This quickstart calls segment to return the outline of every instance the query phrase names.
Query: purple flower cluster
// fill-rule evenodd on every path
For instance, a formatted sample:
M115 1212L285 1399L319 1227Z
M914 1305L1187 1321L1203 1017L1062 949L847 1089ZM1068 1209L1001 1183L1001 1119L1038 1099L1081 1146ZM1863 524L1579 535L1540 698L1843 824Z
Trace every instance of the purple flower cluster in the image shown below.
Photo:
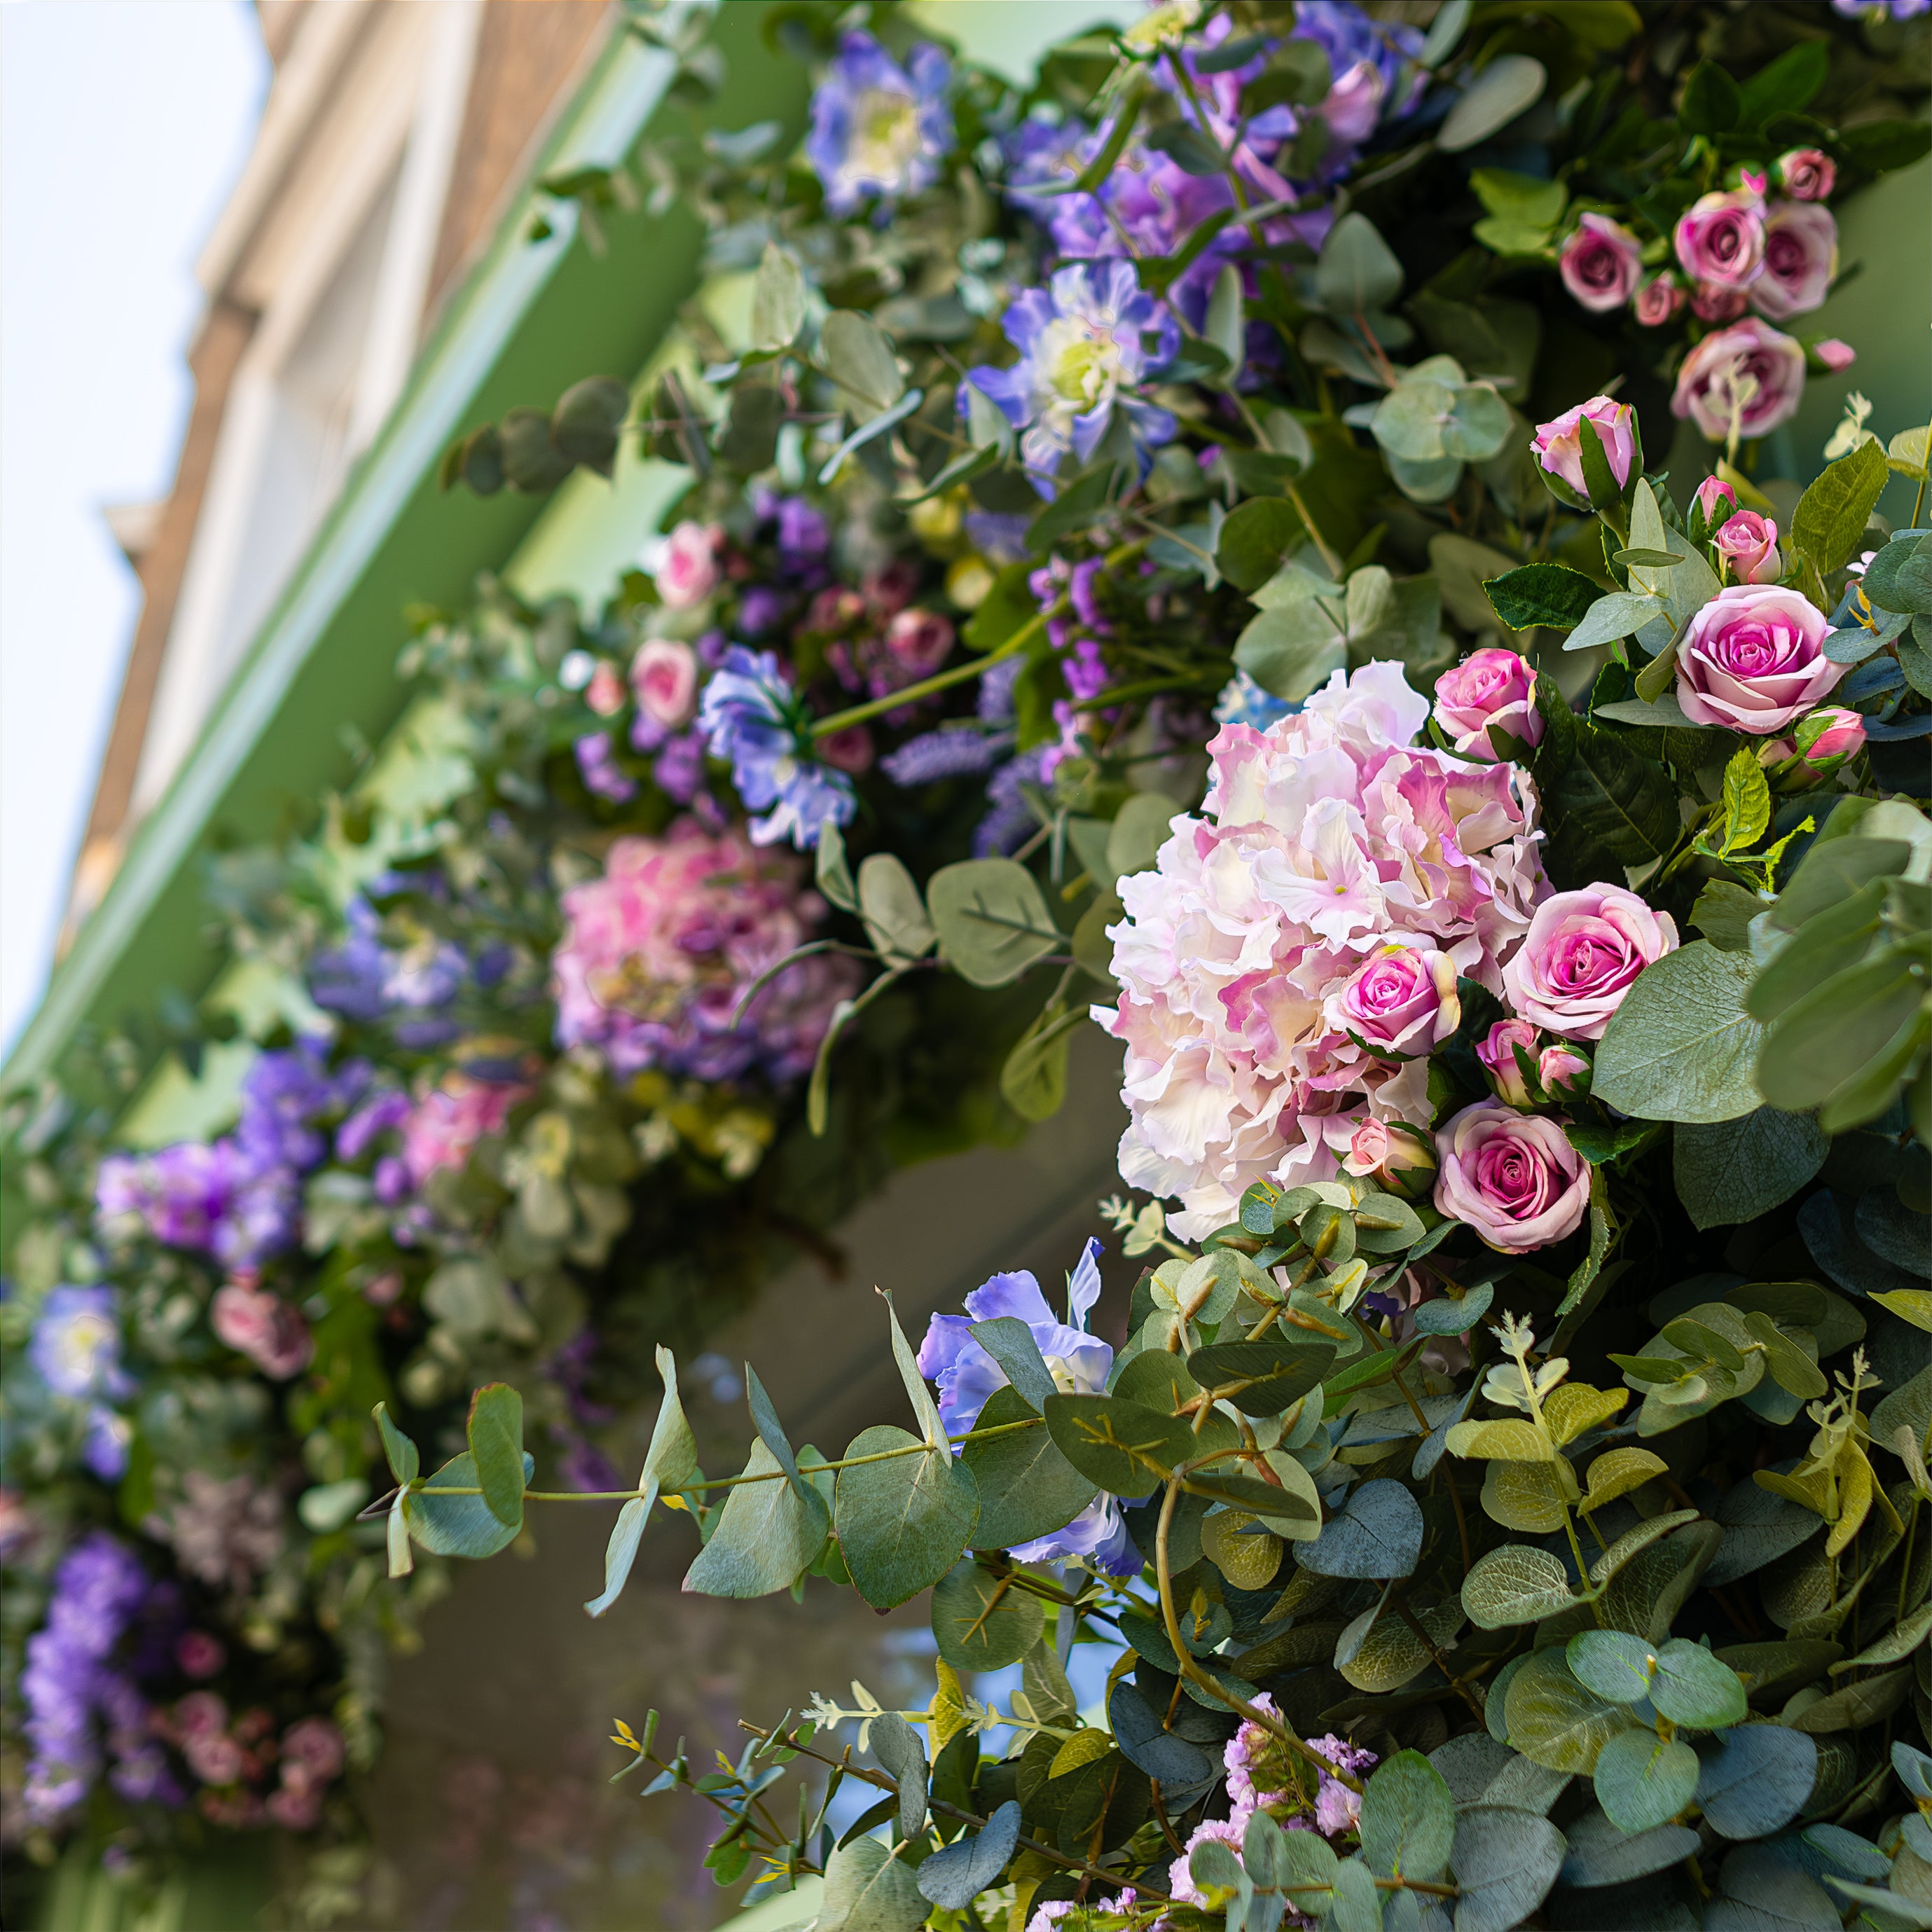
M80 1803L101 1772L103 1732L116 1762L110 1782L130 1800L181 1801L160 1747L149 1735L146 1706L128 1670L116 1664L114 1655L148 1592L148 1580L134 1553L108 1533L96 1531L82 1538L57 1568L46 1624L27 1641L20 1687L28 1712L23 1726L32 1750L23 1801L26 1815L38 1826L55 1824Z
M806 145L806 157L824 188L826 208L835 215L849 215L868 200L893 201L922 191L938 179L940 161L955 144L952 117L946 96L950 80L950 66L941 50L927 42L914 46L902 66L870 34L847 32L812 102L812 128Z

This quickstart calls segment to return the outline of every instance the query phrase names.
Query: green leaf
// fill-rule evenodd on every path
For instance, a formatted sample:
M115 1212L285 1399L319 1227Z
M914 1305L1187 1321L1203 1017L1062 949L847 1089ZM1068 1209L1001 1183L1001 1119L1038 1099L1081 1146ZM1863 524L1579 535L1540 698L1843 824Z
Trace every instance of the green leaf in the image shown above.
M1045 1403L1046 1420L1054 1443L1072 1467L1113 1495L1142 1496L1161 1478L1197 1453L1196 1438L1189 1422L1114 1395L1056 1394Z
M1601 877L1607 868L1596 855L1606 854L1612 862L1638 867L1661 858L1675 844L1678 829L1676 788L1664 767L1633 749L1624 739L1579 718L1576 723L1573 755L1547 791L1547 808L1557 838L1565 848L1581 847L1580 860L1586 876Z
M922 1896L949 1911L962 1912L978 1894L998 1882L1016 1849L1022 1823L1022 1807L1017 1799L1009 1799L993 1810L985 1827L971 1836L963 1836L927 1857L917 1868L916 1883Z
M394 1581L412 1573L413 1558L410 1543L406 1491L398 1491L387 1515L386 1535L388 1578Z
M414 1481L420 1470L419 1455L414 1442L400 1433L388 1416L386 1403L378 1402L373 1411L391 1472L398 1484L406 1485Z
M1651 1701L1660 1714L1679 1725L1703 1730L1720 1730L1742 1722L1748 1712L1745 1691L1736 1672L1698 1644L1675 1638L1665 1642L1658 1653L1650 1684Z
M657 1490L654 1482L646 1493L630 1498L622 1505L607 1544L604 1589L600 1595L586 1602L584 1610L593 1618L602 1616L617 1600L628 1580Z
M1385 1760L1372 1774L1365 1788L1360 1813L1359 1832L1363 1856L1377 1874L1432 1882L1439 1878L1448 1864L1455 1832L1455 1808L1452 1793L1442 1775L1421 1754L1407 1749Z
M1010 859L991 858L963 861L941 868L928 882L928 905L944 956L961 976L974 986L986 988L1009 984L1034 962L1064 945L1036 880L1026 868Z
M817 1559L825 1543L828 1522L823 1499L808 1484L796 1490L788 1479L744 1482L729 1491L718 1522L682 1580L684 1592L745 1599L790 1589ZM762 1438L753 1443L743 1474L782 1478L782 1466Z
M1548 77L1540 62L1520 53L1502 53L1492 60L1453 107L1437 135L1437 145L1448 153L1460 152L1474 146L1515 120L1542 96Z
M1532 1916L1546 1898L1561 1870L1567 1846L1563 1834L1545 1818L1528 1811L1498 1806L1478 1805L1461 1811L1456 1817L1450 1864L1460 1892L1455 1908L1455 1932L1511 1932Z
M1896 613L1932 613L1932 534L1900 534L1894 536L1879 552L1860 582L1867 597L1876 608Z
M1019 1660L1032 1650L1043 1628L1044 1610L1040 1598L969 1559L956 1564L934 1588L930 1611L940 1657L956 1670L996 1670Z
M916 884L902 860L890 853L874 853L862 862L857 877L857 898L861 916L873 946L893 966L904 965L922 957L937 943L937 935L928 916Z
M1298 703L1325 683L1333 672L1348 667L1350 642L1339 596L1323 596L1261 610L1246 626L1237 640L1234 662L1273 695Z
M1742 86L1739 124L1747 129L1757 129L1776 113L1801 112L1817 95L1828 76L1831 46L1828 39L1800 41L1751 75Z
M976 1514L976 1490L972 1472L956 1463L949 1450L930 1450L842 1469L838 1472L834 1519L842 1553L860 1594L877 1609L893 1608L935 1582L956 1562L972 1538ZM863 1430L848 1448L845 1460L915 1444L919 1438L888 1425Z
M1682 1740L1662 1741L1652 1729L1640 1726L1608 1740L1599 1751L1593 1775L1598 1802L1612 1823L1624 1833L1637 1834L1654 1831L1679 1815L1695 1796L1701 1771L1696 1750Z
M820 1909L814 1923L817 1932L914 1932L926 1922L928 1908L911 1868L877 1838L862 1835L836 1847L827 1863Z
M1562 1564L1547 1552L1528 1545L1508 1544L1486 1552L1464 1577L1460 1593L1463 1606L1473 1623L1484 1629L1498 1629L1534 1622L1573 1607L1576 1601Z
M1792 1111L1820 1106L1888 1051L1901 1032L1912 1028L1925 998L1922 966L1916 966L1913 947L1894 944L1834 974L1786 1010L1765 1035L1758 1075L1767 1101Z
M1884 448L1874 442L1864 444L1828 466L1804 493L1792 515L1791 544L1825 576L1843 567L1858 550L1865 527L1890 476Z
M1202 1792L1219 1777L1219 1760L1210 1760L1198 1745L1164 1728L1162 1717L1131 1682L1115 1680L1108 1694L1106 1716L1117 1745L1127 1760L1176 1795Z
M1737 1840L1766 1837L1790 1822L1810 1800L1817 1771L1818 1748L1811 1737L1776 1724L1748 1724L1699 1743L1701 1771L1695 1797L1706 1822L1721 1836Z
M1594 1099L1622 1112L1646 1119L1706 1123L1735 1119L1754 1110L1762 1101L1752 1073L1762 1030L1743 1008L1753 970L1748 956L1721 952L1701 940L1666 955L1642 970L1608 1024L1597 1053L1592 1088Z
M828 818L822 823L815 857L815 886L830 904L849 913L857 913L859 907L858 893L847 862L842 834L835 820Z
M968 1329L974 1340L995 1360L1025 1406L1036 1414L1042 1413L1046 1400L1058 1391L1028 1324L1017 1317L1004 1316L973 1322Z
M1314 274L1316 296L1330 314L1347 316L1388 308L1402 290L1404 278L1400 264L1372 223L1360 212L1351 212L1336 223L1322 244Z
M1573 629L1563 648L1567 650L1594 649L1637 633L1653 621L1668 616L1668 605L1663 598L1632 591L1610 592L1598 598Z
M766 242L754 284L750 323L751 340L754 348L772 352L788 348L796 339L804 320L806 292L802 274L795 259L774 242Z
M1112 822L1107 842L1106 863L1114 880L1155 868L1158 850L1172 835L1172 820L1186 809L1163 793L1149 791L1136 793L1124 803Z
M1723 777L1721 796L1724 811L1723 850L1726 854L1748 849L1760 838L1769 824L1771 809L1770 788L1754 751L1742 746L1726 764Z
M1548 230L1561 218L1568 202L1568 190L1563 182L1498 169L1482 169L1472 171L1468 182L1489 213L1528 227Z
M872 1720L869 1730L870 1747L886 1773L893 1778L898 1787L899 1833L909 1840L922 1831L926 1819L928 1768L922 1743L905 1718L896 1712L887 1712Z
M1562 564L1546 562L1524 565L1487 580L1483 586L1497 615L1508 628L1518 632L1538 626L1572 629L1604 593L1599 585L1583 574Z
M1748 1114L1725 1121L1678 1124L1674 1132L1673 1175L1678 1197L1699 1230L1753 1222L1790 1198L1816 1175L1822 1165L1830 1143L1812 1116L1762 1106Z
M1724 134L1738 126L1743 106L1742 92L1730 75L1714 62L1705 60L1694 69L1687 82L1678 110L1678 120L1686 132L1708 136Z
M1293 1342L1273 1331L1258 1340L1212 1344L1196 1351L1187 1358L1188 1370L1204 1388L1222 1388L1239 1382L1226 1398L1244 1414L1256 1416L1280 1414L1321 1382L1333 1363L1335 1350L1330 1343Z
M1258 495L1238 505L1223 521L1216 551L1216 562L1222 575L1242 591L1256 590L1276 573L1290 548L1302 538L1305 529L1300 516L1284 498Z
M890 344L869 316L854 310L835 310L826 317L819 338L827 373L844 394L846 407L856 424L862 424L891 409L905 393L905 384Z
M962 1461L975 1478L980 1510L973 1531L974 1547L1004 1550L1029 1543L1065 1526L1095 1500L1096 1485L1068 1462L1044 1426L986 1438L977 1432L1027 1418L1030 1408L1016 1388L995 1389L962 1449Z
M1420 1556L1425 1526L1421 1510L1412 1494L1400 1481L1382 1478L1361 1484L1351 1493L1342 1512L1328 1521L1316 1540L1298 1546L1300 1567L1323 1576L1380 1580L1412 1574Z
M1600 1750L1611 1738L1630 1728L1634 1721L1624 1706L1601 1696L1579 1682L1570 1670L1561 1648L1552 1647L1538 1652L1509 1684L1505 1712L1510 1743L1534 1761L1552 1770L1574 1774L1592 1772Z
M1066 1100L1071 1034L1088 1019L1084 1006L1066 1009L1054 999L1015 1043L1002 1066L1000 1083L1000 1095L1022 1119L1036 1124L1057 1114Z
M1232 387L1242 370L1245 355L1246 322L1241 271L1233 264L1224 265L1216 281L1206 313L1202 333L1207 340L1220 350L1228 366L1216 380L1222 386ZM1218 158L1213 172L1220 172Z
M886 1297L892 1351L910 1402L920 1425L924 1441L934 1452L947 1450L948 1433L935 1402L917 1364L916 1358L904 1333L890 1294Z
M608 478L613 473L622 424L630 410L630 392L625 384L610 377L590 377L572 385L559 400L550 419L550 435L556 447L569 460Z
M1694 1855L1700 1846L1696 1833L1684 1827L1662 1823L1630 1834L1600 1810L1587 1812L1570 1821L1566 1829L1568 1846L1560 1881L1566 1888L1589 1888L1622 1885L1668 1868ZM1696 1774L1696 1755L1685 1747L1693 1785ZM1599 1759L1598 1778L1600 1785L1608 1747Z
M1628 1705L1639 1702L1648 1694L1653 1656L1647 1642L1628 1633L1593 1629L1570 1638L1564 1654L1571 1672L1587 1689L1613 1702Z
M466 1451L452 1459L429 1478L422 1489L406 1493L404 1512L410 1535L430 1553L476 1559L493 1555L508 1546L518 1533L516 1526L503 1523L491 1510L481 1493L440 1496L439 1490L481 1489L474 1457ZM534 1466L534 1459L525 1454L524 1473L526 1483Z
M776 1466L784 1472L789 1485L809 1509L812 1503L823 1500L802 1474L768 1395L756 1373L748 1363L745 1365L748 1408L760 1437Z

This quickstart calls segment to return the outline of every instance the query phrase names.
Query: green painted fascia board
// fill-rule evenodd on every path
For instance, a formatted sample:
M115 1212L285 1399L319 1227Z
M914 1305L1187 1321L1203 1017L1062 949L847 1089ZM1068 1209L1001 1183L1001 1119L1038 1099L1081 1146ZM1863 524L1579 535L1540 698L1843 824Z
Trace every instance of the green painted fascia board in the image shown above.
M204 862L224 846L257 842L306 821L319 797L349 776L352 737L374 742L395 720L406 696L394 669L410 604L460 608L479 572L501 567L544 507L544 498L441 491L435 475L442 452L457 435L519 404L548 405L570 382L594 372L628 377L645 364L695 286L705 231L688 207L603 214L601 254L579 234L574 206L543 206L555 235L542 243L527 241L538 178L557 170L626 158L646 137L778 119L795 136L804 124L808 76L763 41L766 0L734 0L718 9L710 34L728 63L724 94L702 114L668 98L671 59L620 30L615 34L469 282L424 350L382 434L356 466L164 796L147 815L104 899L83 927L0 1074L0 1086L20 1087L56 1072L82 1028L106 1029L153 1010L164 988L198 997L223 962L207 932Z

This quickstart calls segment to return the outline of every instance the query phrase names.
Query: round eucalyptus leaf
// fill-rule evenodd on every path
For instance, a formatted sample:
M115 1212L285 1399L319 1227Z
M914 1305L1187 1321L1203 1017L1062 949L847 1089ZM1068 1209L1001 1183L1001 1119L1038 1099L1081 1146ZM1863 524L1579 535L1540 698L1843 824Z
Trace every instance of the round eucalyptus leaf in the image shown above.
M1552 1647L1536 1653L1509 1684L1505 1714L1510 1742L1519 1750L1550 1769L1573 1773L1591 1773L1604 1747L1616 1736L1631 1728L1634 1721L1625 1706L1602 1697L1577 1682L1561 1651Z
M1412 1493L1400 1483L1385 1478L1364 1484L1351 1495L1342 1511L1325 1526L1318 1538L1298 1551L1300 1566L1322 1575L1379 1580L1411 1574L1420 1552L1424 1526L1422 1512Z
M1642 1638L1621 1631L1594 1630L1572 1636L1566 1648L1566 1658L1573 1675L1588 1688L1616 1703L1635 1704L1649 1694L1652 1666L1655 1660L1649 1646Z
M1559 1879L1564 1886L1587 1888L1620 1884L1666 1868L1696 1853L1699 1842L1696 1832L1684 1827L1666 1824L1632 1834L1600 1810L1592 1810L1572 1821L1565 1832L1569 1846Z
M1536 1621L1572 1607L1576 1601L1562 1564L1546 1551L1528 1545L1508 1544L1485 1553L1464 1579L1461 1592L1463 1606L1472 1622L1484 1629L1498 1629Z
M956 1564L932 1589L931 1622L941 1658L957 1671L998 1670L1023 1658L1032 1648L1043 1628L1044 1611L1040 1599L969 1560Z
M1437 136L1438 146L1448 152L1459 152L1474 146L1516 118L1540 98L1547 82L1546 70L1536 59L1520 53L1504 53L1491 62L1450 112Z
M965 860L944 868L933 875L928 888L928 910L946 958L962 977L974 986L987 988L1008 984L1036 960L1060 948L1064 943L1034 878L1024 866L1007 858Z
M1819 1767L1818 1746L1810 1736L1773 1724L1748 1724L1703 1742L1697 1751L1702 1766L1695 1797L1708 1825L1725 1838L1748 1839L1767 1836L1790 1822L1810 1799Z
M1716 1730L1741 1723L1748 1713L1745 1689L1735 1672L1698 1644L1684 1640L1672 1640L1664 1643L1658 1653L1649 1688L1651 1700L1660 1714L1676 1724L1702 1730Z
M1460 1892L1455 1909L1455 1932L1511 1932L1538 1910L1556 1882L1568 1848L1564 1835L1545 1818L1514 1808L1479 1805L1462 1812L1456 1817L1450 1865Z
M1633 1834L1646 1832L1678 1816L1696 1794L1700 1768L1696 1750L1681 1739L1661 1740L1652 1730L1639 1726L1610 1739L1598 1753L1594 1775L1598 1800L1606 1816L1619 1830Z

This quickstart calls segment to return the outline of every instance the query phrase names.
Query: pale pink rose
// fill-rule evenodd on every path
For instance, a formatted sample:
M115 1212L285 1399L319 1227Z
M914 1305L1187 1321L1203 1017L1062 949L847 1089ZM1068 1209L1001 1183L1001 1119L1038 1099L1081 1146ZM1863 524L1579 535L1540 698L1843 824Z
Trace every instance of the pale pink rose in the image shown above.
M1591 1170L1557 1122L1547 1117L1522 1114L1492 1102L1480 1102L1453 1116L1437 1137L1441 1166L1433 1204L1442 1214L1472 1227L1486 1244L1503 1253L1525 1253L1564 1239L1582 1224L1590 1202Z
M888 623L886 644L894 660L912 681L922 679L938 669L953 647L956 634L953 624L940 614L922 609L910 608L900 610Z
M321 1801L320 1792L284 1786L268 1796L265 1808L269 1817L280 1827L290 1832L305 1832L313 1828L320 1820Z
M1349 1033L1378 1054L1413 1055L1426 1053L1455 1032L1461 1021L1454 963L1444 953L1397 944L1382 947L1324 1002L1323 1020L1334 1031Z
M1721 564L1738 584L1774 584L1782 573L1782 562L1777 545L1778 524L1752 511L1738 511L1714 532L1711 539Z
M1774 203L1766 220L1762 270L1749 291L1750 302L1760 313L1776 320L1814 310L1823 303L1838 267L1838 238L1835 220L1828 208L1814 203L1793 201Z
M624 683L616 668L608 661L599 659L584 692L586 704L596 715L609 718L621 709L625 701Z
M1526 1019L1511 1018L1495 1022L1484 1039L1476 1045L1474 1052L1499 1100L1514 1108L1528 1108L1534 1102L1515 1051L1520 1046L1535 1063L1540 1036L1537 1028Z
M1723 284L1705 282L1696 284L1690 301L1693 314L1700 320L1712 324L1732 322L1744 314L1749 304L1744 291Z
M1694 281L1732 288L1743 287L1758 274L1765 253L1765 226L1762 195L1746 188L1705 194L1693 204L1677 223L1674 238L1677 259Z
M1613 884L1599 884L1582 890L1553 895L1536 910L1524 942L1503 968L1504 996L1517 1015L1564 1039L1598 1040L1643 968L1678 947L1679 934L1670 914L1651 909L1638 895Z
M1339 143L1358 143L1366 139L1378 124L1386 87L1380 72L1373 62L1365 58L1358 62L1335 80L1319 110L1328 123L1330 133Z
M173 1736L182 1739L226 1732L229 1713L224 1700L216 1693L201 1690L184 1696L173 1708L172 1720Z
M1582 423L1586 418L1594 426L1604 446L1612 474L1620 488L1628 482L1636 454L1632 406L1600 396L1563 412L1552 421L1539 425L1531 448L1542 470L1566 484L1580 497L1588 496L1582 458Z
M1433 1138L1427 1132L1401 1120L1382 1120L1370 1117L1356 1126L1339 1163L1342 1171L1357 1178L1372 1180L1384 1191L1412 1200L1426 1197L1432 1187L1437 1165Z
M1621 224L1600 214L1585 212L1562 247L1558 260L1559 274L1566 288L1582 307L1594 312L1606 312L1626 305L1634 295L1642 272L1640 244L1634 234Z
M1694 502L1706 530L1717 528L1721 516L1727 515L1737 507L1734 487L1715 476L1705 478L1696 492Z
M1560 1042L1545 1047L1538 1058L1538 1076L1546 1092L1553 1096L1561 1093L1587 1094L1592 1070L1590 1061L1572 1046Z
M189 1767L197 1778L210 1785L226 1785L236 1782L243 1774L245 1756L241 1744L222 1730L203 1730L185 1736L181 1748Z
M1857 352L1851 345L1838 338L1824 338L1813 344L1813 352L1826 369L1834 373L1840 373L1852 367L1857 359Z
M1795 735L1795 749L1803 754L1809 764L1820 767L1834 765L1856 754L1864 746L1867 735L1864 718L1858 712L1844 706L1828 706L1814 712L1798 724Z
M669 609L677 610L694 607L710 595L719 580L716 548L722 532L715 527L688 520L679 523L665 539L656 557L652 573L661 602Z
M231 1281L216 1292L211 1306L210 1324L218 1340L250 1359L272 1380L286 1380L309 1364L315 1352L313 1336L298 1310L276 1294Z
M1767 736L1790 724L1832 688L1850 668L1825 656L1823 646L1829 628L1825 616L1796 590L1744 584L1726 587L1692 616L1679 647L1676 663L1677 696L1680 707L1690 722Z
M1802 395L1805 360L1802 345L1757 319L1750 318L1708 335L1691 350L1680 369L1672 406L1675 416L1690 418L1708 440L1724 442L1731 433L1734 383L1747 376L1756 386L1738 412L1739 433L1745 437L1761 437L1794 415Z
M1688 298L1684 287L1669 273L1656 274L1639 290L1634 299L1634 313L1639 324L1650 327L1660 326L1669 322L1681 310Z
M280 1748L285 1768L298 1765L310 1780L326 1784L340 1774L346 1761L346 1749L342 1732L336 1724L326 1718L313 1716L297 1720L282 1736Z
M1390 1146L1386 1123L1372 1118L1361 1121L1352 1136L1348 1150L1340 1162L1343 1170L1354 1178L1363 1178L1372 1175L1386 1159Z
M1504 756L1489 736L1493 725L1533 748L1542 742L1546 724L1536 703L1534 672L1522 656L1504 647L1490 646L1478 650L1462 663L1442 674L1436 682L1434 718L1460 754L1490 762Z
M513 1082L484 1082L453 1070L416 1105L404 1127L403 1158L412 1185L419 1188L431 1173L444 1168L462 1168L480 1139L501 1131L512 1109L534 1090L529 1084Z
M1789 150L1774 164L1777 178L1786 194L1798 202L1820 202L1828 198L1835 184L1835 164L1830 157L1815 148Z
M650 638L640 645L630 666L629 680L640 712L664 730L675 729L688 722L695 709L698 665L695 654L689 645L680 640Z

